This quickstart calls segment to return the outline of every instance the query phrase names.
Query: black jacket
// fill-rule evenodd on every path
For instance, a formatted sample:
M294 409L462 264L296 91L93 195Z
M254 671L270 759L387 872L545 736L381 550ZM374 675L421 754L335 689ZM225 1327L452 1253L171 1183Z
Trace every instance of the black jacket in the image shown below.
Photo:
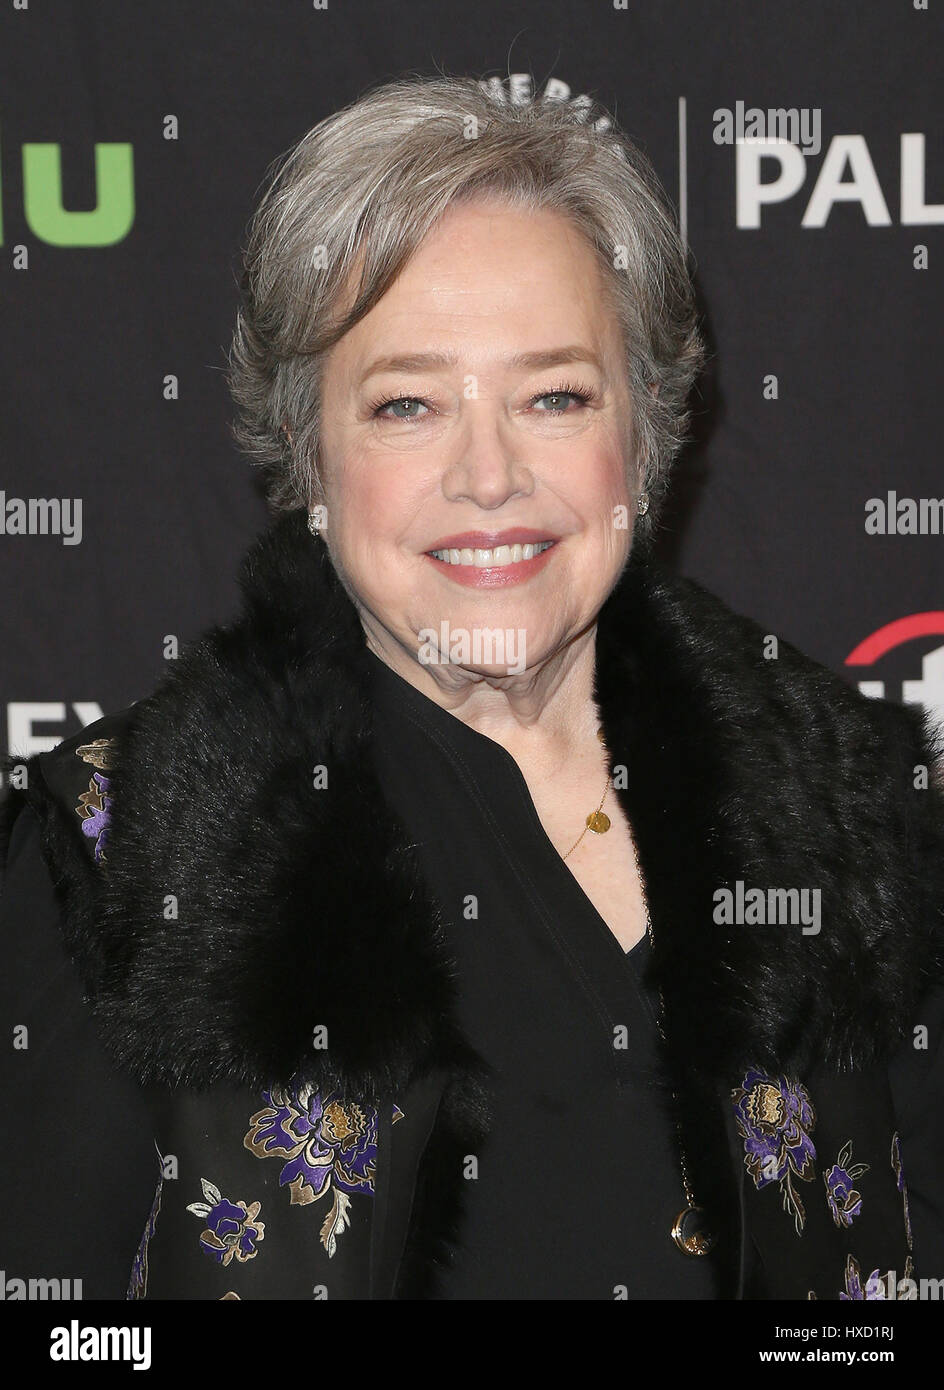
M241 617L190 645L154 694L28 761L28 786L12 786L3 804L3 844L26 806L54 889L65 948L75 965L88 1019L124 1094L134 1093L157 1149L154 1200L133 1231L129 1297L435 1297L437 1271L462 1237L463 1164L489 1129L488 1075L454 1022L454 985L440 921L408 840L382 795L370 760L371 716L362 632L354 608L300 512L275 522L245 557ZM731 1296L858 1298L869 1275L944 1275L939 1162L944 962L944 817L931 738L917 710L866 699L782 641L772 660L763 631L691 582L663 576L635 552L599 618L596 691L607 748L629 774L619 797L634 830L654 928L653 976L664 997L667 1065L675 1081L694 1190L710 1196L723 1172L738 1178ZM718 921L718 890L818 889L822 929ZM28 930L27 884L4 894L4 933ZM107 1152L75 1188L113 1181ZM913 1047L912 1029L928 1025L928 1048Z

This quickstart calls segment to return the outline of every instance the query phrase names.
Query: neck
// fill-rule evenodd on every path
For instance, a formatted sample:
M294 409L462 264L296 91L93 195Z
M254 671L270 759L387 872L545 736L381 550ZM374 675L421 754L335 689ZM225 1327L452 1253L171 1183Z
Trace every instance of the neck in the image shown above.
M540 664L512 676L487 675L452 664L425 664L374 621L369 613L360 612L368 648L405 680L469 726L498 743L519 760L528 761L561 756L564 751L594 741L599 722L593 698L595 662L596 625L595 621Z

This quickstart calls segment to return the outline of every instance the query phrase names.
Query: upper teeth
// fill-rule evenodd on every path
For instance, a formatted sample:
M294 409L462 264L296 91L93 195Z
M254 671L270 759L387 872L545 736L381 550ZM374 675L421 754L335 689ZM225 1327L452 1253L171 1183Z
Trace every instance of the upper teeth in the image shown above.
M447 564L481 567L500 567L531 559L554 544L551 540L538 543L506 545L490 549L474 549L470 548L438 550L429 553Z

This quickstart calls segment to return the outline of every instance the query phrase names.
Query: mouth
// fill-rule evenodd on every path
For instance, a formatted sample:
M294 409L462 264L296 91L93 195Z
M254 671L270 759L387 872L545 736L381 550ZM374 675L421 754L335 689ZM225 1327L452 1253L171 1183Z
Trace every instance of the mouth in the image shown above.
M445 564L455 566L469 566L481 569L501 568L531 560L544 551L551 548L556 542L549 540L542 542L510 545L506 544L494 548L468 547L433 550L426 553Z
M560 538L529 528L516 528L500 533L470 532L442 538L424 555L444 576L467 587L505 587L525 582L544 568Z

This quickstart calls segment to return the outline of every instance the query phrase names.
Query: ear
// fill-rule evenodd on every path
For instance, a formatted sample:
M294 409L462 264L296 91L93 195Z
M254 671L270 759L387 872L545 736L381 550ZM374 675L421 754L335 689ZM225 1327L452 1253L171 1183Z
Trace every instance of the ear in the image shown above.
M289 444L293 444L293 439L292 434L286 421L281 427L281 432L287 437Z

